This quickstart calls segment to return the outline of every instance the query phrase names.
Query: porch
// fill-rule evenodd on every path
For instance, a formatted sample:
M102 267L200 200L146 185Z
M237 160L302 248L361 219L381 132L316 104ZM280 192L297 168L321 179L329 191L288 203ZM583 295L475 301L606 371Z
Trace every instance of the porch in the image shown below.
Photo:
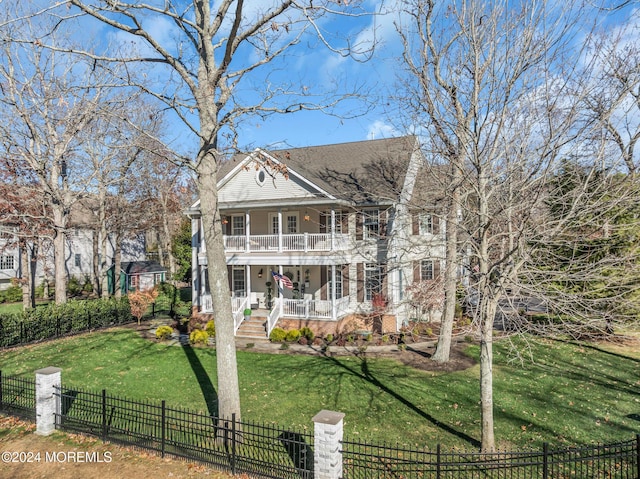
M271 308L267 308L261 303L252 303L252 298L245 296L234 296L231 301L234 320L234 329L236 334L245 320L244 309L252 309L252 316L264 317L266 338L281 319L314 320L327 321L336 321L350 313L349 304L349 297L344 297L336 300L290 299L279 297L274 299ZM203 294L201 313L213 313L213 306L210 294Z

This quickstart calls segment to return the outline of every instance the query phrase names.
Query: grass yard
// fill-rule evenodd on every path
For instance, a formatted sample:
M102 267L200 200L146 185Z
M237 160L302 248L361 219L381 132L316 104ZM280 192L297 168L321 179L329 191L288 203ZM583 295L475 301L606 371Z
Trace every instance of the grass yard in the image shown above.
M238 354L243 419L299 428L312 428L311 418L322 408L345 412L345 427L348 438L426 446L433 449L438 442L448 447L476 448L480 438L478 366L452 373L435 373L417 370L390 359L308 356L289 354L266 354L242 350ZM528 338L526 342L505 340L495 343L494 402L497 441L505 448L541 447L542 442L570 445L631 439L640 429L640 354L637 349L578 344ZM166 400L168 405L203 411L215 411L215 349L172 346L144 339L131 329L120 328L1 352L0 367L3 374L32 375L34 370L48 366L62 367L64 386L95 390L106 389L110 394L145 400ZM470 344L468 354L478 357L478 348Z

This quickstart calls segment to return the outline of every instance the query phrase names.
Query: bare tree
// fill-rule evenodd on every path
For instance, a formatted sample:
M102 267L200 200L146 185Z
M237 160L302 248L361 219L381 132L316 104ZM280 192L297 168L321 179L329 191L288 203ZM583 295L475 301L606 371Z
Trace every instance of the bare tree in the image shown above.
M328 31L317 24L319 18L342 15L355 17L363 13L359 2L283 0L266 4L237 0L178 2L167 1L161 6L136 2L70 0L77 10L55 12L73 21L78 12L92 17L119 32L135 44L132 50L98 55L88 51L82 52L91 58L131 64L143 62L165 68L162 80L154 83L151 76L137 86L165 103L184 121L200 141L192 164L198 184L202 220L216 324L219 416L223 417L240 416L240 405L231 304L228 292L228 284L220 214L217 205L217 169L224 156L225 146L235 146L237 124L248 115L264 115L310 109L330 109L335 100L329 100L319 106L306 86L289 84L273 86L268 75L252 85L250 94L240 90L258 71L294 47L310 32L323 44L340 54L347 55L356 48L348 38L337 48L331 46L326 36ZM153 22L171 26L170 35L154 35ZM288 98L284 103L276 101ZM340 94L335 101L345 96Z
M516 283L518 272L527 257L530 237L547 230L538 217L546 189L546 178L586 126L578 122L579 94L567 80L573 76L570 66L576 64L579 52L571 51L572 34L582 10L546 1L529 2L513 9L503 1L486 3L470 0L444 6L430 0L405 1L407 24L397 24L405 45L404 59L409 72L405 97L415 113L416 122L427 132L426 151L437 162L446 162L451 170L447 187L450 192L447 230L448 234L445 321L451 321L454 302L454 273L459 264L458 228L462 228L463 247L470 252L470 286L475 293L475 321L479 329L482 444L483 451L495 451L493 404L492 350L494 320L501 300Z
M85 138L81 134L101 113L102 105L107 99L112 85L107 85L100 79L93 62L71 61L68 56L43 48L38 38L47 25L38 19L30 18L20 23L11 24L12 29L3 32L3 59L0 68L3 95L0 100L2 104L2 133L5 140L5 155L14 161L14 167L25 169L33 179L32 185L40 190L46 199L52 215L55 273L55 298L58 303L65 302L67 273L65 262L66 239L70 210L92 182L78 151ZM31 40L27 43L14 40L26 37Z
M152 246L157 250L158 260L161 265L168 267L172 279L177 271L176 261L172 253L172 240L183 222L184 216L183 211L195 201L193 193L189 195L189 190L186 186L188 177L184 169L179 166L174 158L174 154L163 145L151 140L145 148L140 166L131 177L131 181L135 187L135 191L131 191L131 198L140 217L139 224L155 242Z
M592 61L588 63L595 68L594 86L590 95L585 99L586 107L601 125L606 141L617 149L629 173L637 173L640 166L636 145L640 138L640 49L637 44L637 25L627 25L620 28L612 29L592 35L588 42L589 48L587 54L593 56Z

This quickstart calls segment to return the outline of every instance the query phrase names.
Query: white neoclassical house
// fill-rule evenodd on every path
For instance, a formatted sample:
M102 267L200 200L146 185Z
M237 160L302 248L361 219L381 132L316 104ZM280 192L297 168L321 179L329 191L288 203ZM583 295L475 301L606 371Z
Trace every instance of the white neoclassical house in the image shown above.
M377 310L380 320L377 328L386 331L396 331L415 314L407 297L407 288L417 281L431 281L439 276L443 265L445 224L440 206L442 198L434 170L427 165L416 137L404 137L272 151L257 150L234 158L220 166L218 189L230 290L232 296L237 335L243 333L243 309L252 308L254 317L262 318L262 338L275 326L308 327L324 333L342 329ZM207 261L201 232L200 203L196 202L187 212L192 220L193 309L202 314L214 314L207 279ZM277 173L269 165L286 165L287 174Z

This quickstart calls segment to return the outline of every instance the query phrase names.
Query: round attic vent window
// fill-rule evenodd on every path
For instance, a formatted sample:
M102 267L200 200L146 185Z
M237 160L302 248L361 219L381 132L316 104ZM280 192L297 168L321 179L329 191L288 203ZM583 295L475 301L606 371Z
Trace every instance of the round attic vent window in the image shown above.
M256 172L256 176L255 178L258 185L261 186L264 184L266 177L266 172L261 168Z

